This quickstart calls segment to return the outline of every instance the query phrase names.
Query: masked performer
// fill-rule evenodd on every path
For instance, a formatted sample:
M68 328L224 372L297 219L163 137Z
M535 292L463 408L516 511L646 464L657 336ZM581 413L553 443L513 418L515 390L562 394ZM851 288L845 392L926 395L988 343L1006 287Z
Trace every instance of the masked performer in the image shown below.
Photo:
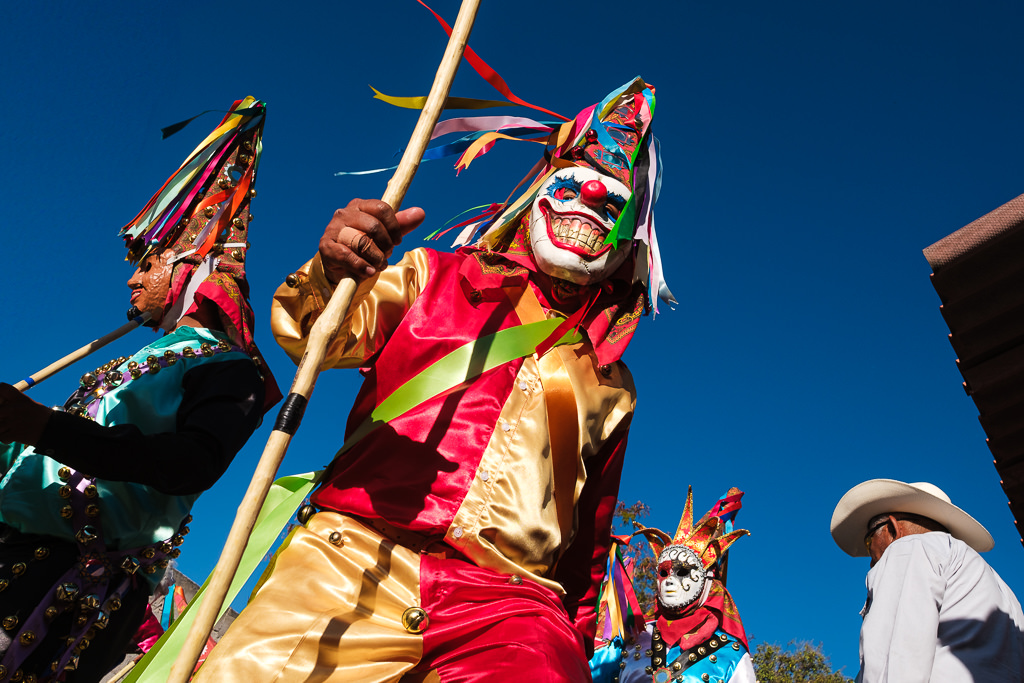
M348 318L329 350L325 367L362 367L365 380L348 421L349 443L329 467L311 501L318 511L294 532L274 562L273 571L197 675L201 681L395 681L407 674L437 680L589 681L586 651L595 631L594 611L635 396L631 376L619 359L644 310L657 158L649 128L654 107L654 91L637 78L551 135L557 146L528 193L492 222L479 243L452 254L417 248L384 270L392 245L424 218L419 208L395 213L380 201L356 200L335 214L321 241L319 254L278 289L272 323L278 340L295 360L303 354L309 330L342 273L362 280ZM459 348L470 361L454 374L466 378L367 433L368 416L384 399L405 400L403 385L424 373L437 382ZM566 344L502 355L525 324L551 317L567 321L553 338Z
M742 494L738 489L730 489L729 495L693 525L692 490L688 494L682 518L674 539L658 529L645 528L636 533L646 536L656 557L657 591L655 619L640 633L622 633L597 652L590 662L594 683L665 683L674 682L755 683L755 675L739 613L724 584L723 555L731 544L749 532L743 530L727 531Z
M241 101L124 231L130 261L139 265L128 284L132 291L130 317L149 314L149 324L168 333L129 357L117 358L82 376L80 386L61 410L49 410L5 384L0 390L0 534L0 681L97 681L121 660L129 640L143 619L149 597L188 530L189 510L202 491L213 485L280 395L253 342L253 317L244 270L250 201L265 111L262 103L249 98Z

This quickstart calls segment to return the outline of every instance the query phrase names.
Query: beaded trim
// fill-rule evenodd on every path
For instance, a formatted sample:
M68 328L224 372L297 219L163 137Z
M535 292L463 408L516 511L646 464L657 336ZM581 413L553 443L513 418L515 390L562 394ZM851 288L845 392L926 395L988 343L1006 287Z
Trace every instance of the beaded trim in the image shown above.
M208 342L202 342L198 348L186 347L180 352L168 350L161 355L149 355L143 363L133 360L129 361L123 356L112 360L92 372L85 373L80 380L80 387L65 403L65 411L70 414L95 420L96 403L102 396L112 389L125 385L146 375L155 375L163 368L172 366L182 359L191 359L199 357L211 357L217 354L232 351L246 352L240 347L220 339L215 345Z

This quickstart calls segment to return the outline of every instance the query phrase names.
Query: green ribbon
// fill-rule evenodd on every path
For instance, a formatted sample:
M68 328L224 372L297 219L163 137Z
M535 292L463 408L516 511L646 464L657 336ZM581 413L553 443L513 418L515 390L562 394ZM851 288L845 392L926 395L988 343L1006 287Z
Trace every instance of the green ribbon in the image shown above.
M450 393L462 387L466 382L494 368L516 359L531 355L563 322L561 316L502 330L467 343L437 361L401 386L379 404L366 420L357 428L338 451L335 458L347 451L357 442L375 429L430 399ZM577 330L571 328L555 345L580 342L583 338Z
M274 543L299 506L318 482L323 471L283 477L274 482L263 505L218 618L222 616ZM195 617L195 611L202 600L209 581L209 576L193 599L165 633L124 679L122 683L166 683L172 667L183 646ZM169 593L165 599L173 599Z
M397 389L382 402L345 442L335 457L343 453L373 430L432 398L453 392L470 380L500 365L532 354L540 343L547 339L563 321L560 316L502 330L469 342L437 361ZM320 479L322 471L283 477L274 482L258 517L218 619L225 611L273 545L281 531ZM194 621L193 609L202 601L209 582L209 577L183 612L125 679L122 683L164 683ZM580 342L583 338L577 330L571 329L555 345Z

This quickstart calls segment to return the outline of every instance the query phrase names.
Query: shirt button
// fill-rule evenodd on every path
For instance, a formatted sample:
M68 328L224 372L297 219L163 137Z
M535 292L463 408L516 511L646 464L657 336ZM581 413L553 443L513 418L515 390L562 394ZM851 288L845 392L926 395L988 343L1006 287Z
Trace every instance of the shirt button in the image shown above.
M524 381L519 382L519 387L522 391L526 392L528 389L529 385Z
M505 432L509 432L512 428L512 426L509 422L505 421L502 421L502 428Z
M482 300L482 296L481 292L477 290L474 290L470 292L469 298L472 303L478 303Z
M463 528L460 526L456 526L452 531L452 537L457 540L463 536L464 532Z
M489 480L490 476L489 471L485 470L482 470L479 475L481 480L485 482Z

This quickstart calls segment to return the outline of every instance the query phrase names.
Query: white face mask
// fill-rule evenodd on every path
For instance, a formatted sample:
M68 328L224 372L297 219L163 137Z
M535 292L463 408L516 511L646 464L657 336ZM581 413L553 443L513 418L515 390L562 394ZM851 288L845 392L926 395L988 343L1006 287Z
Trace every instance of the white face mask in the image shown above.
M582 286L602 281L612 275L626 259L632 247L631 242L619 247L603 243L631 194L626 184L589 168L575 167L558 170L542 185L533 204L530 221L530 241L537 264L544 273Z
M698 599L704 591L707 576L702 564L694 551L684 546L669 546L662 551L658 558L658 602L663 612L677 613Z

